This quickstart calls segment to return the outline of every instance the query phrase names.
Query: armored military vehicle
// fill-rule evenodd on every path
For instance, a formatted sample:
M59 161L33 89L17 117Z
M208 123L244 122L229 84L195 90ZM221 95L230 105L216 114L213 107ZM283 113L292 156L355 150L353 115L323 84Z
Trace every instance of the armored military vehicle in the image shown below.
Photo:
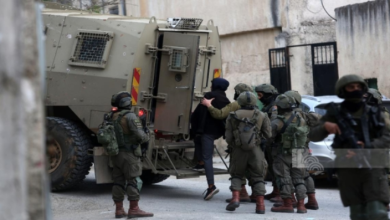
M46 38L46 100L47 151L53 191L67 189L82 181L94 163L96 183L112 183L110 172L109 159L104 150L97 142L95 134L103 120L104 114L111 110L110 101L113 94L125 90L131 92L133 108L146 124L151 132L151 139L147 155L143 160L143 181L147 184L163 181L171 175L181 178L197 177L203 173L189 169L193 164L189 153L194 146L189 134L191 113L205 93L210 90L211 80L221 76L221 55L218 31L212 20L201 26L202 19L190 18L170 18L166 20L158 20L154 18L138 18L105 14L95 14L47 2L43 15ZM215 169L216 174L227 173L222 169Z

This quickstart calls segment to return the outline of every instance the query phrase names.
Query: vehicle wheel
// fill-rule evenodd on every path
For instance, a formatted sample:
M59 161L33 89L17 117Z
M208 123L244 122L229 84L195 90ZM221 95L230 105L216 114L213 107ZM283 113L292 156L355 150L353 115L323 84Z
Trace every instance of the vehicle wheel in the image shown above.
M141 177L140 177L142 180L144 185L149 185L161 182L165 180L169 177L169 175L159 174L155 174L150 171L152 170L145 170L144 172L143 170Z
M46 117L46 136L47 154L49 166L49 172L51 179L52 190L56 191L68 189L74 186L82 181L88 173L92 163L92 156L88 155L88 149L93 148L93 145L90 137L87 132L75 123L67 119L54 117Z

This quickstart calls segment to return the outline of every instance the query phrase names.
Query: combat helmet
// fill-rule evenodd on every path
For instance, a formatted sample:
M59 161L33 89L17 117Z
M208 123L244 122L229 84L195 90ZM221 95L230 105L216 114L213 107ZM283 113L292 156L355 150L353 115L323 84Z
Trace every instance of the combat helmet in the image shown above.
M371 88L369 88L366 94L366 102L370 104L370 103L373 104L382 104L382 95L378 90Z
M244 106L256 106L257 102L257 98L252 92L246 91L240 94L237 99L238 104L243 107Z
M284 94L289 97L294 99L297 103L295 104L299 105L301 102L302 98L300 94L299 95L298 91L290 90L288 92L287 90Z
M363 88L363 93L366 93L368 89L368 88L367 84L362 77L354 74L349 74L351 75L346 75L342 77L336 82L335 91L338 97L343 98L345 98L344 87L349 84L352 83L361 83Z
M274 94L278 94L278 91L277 90L273 85L269 84L262 84L260 85L255 87L255 91L258 92L267 93Z
M248 85L243 83L241 83L237 84L234 88L235 92L234 96L234 100L237 100L238 96L242 93L246 91L253 92L253 89L249 86Z
M275 105L282 109L291 109L296 107L296 100L292 97L290 97L284 94L278 95L275 101Z
M124 108L131 108L132 105L131 100L131 95L129 92L125 91L121 91L116 94L113 95L111 99L111 104L113 107Z
M240 94L246 91L253 92L253 89L249 86L246 84L242 83L238 83L234 88L235 92L238 94Z

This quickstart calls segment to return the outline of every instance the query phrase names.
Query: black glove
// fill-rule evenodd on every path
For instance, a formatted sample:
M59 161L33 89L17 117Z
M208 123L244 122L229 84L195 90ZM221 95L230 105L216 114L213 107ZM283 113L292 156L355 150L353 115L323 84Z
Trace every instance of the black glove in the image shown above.
M146 142L141 144L141 147L142 157L146 157L146 153L148 149L149 145L149 141Z

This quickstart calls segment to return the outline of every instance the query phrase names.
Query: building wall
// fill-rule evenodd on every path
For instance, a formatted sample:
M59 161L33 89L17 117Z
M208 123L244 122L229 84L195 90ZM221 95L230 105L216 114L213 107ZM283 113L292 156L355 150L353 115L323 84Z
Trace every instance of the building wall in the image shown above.
M233 89L236 84L241 83L245 83L252 86L256 86L265 82L270 82L268 49L274 47L275 43L275 37L281 32L281 28L275 28L271 29L268 29L242 33L241 34L227 35L221 37L222 57L224 77L230 82L230 89L227 93L229 98L233 97L234 93Z
M377 1L345 6L341 7L336 10L336 16L338 20L336 27L339 53L339 69L340 75L352 74L357 74L361 75L365 78L372 78L374 77L378 79L378 87L382 94L390 97L390 86L389 82L390 78L389 69L390 45L389 38L390 40L390 0L377 0Z
M281 17L282 25L282 33L277 37L276 46L279 47L287 45L294 45L309 44L336 41L336 23L338 23L329 16L335 17L335 8L346 5L355 3L366 2L366 0L340 0L336 1L330 0L323 0L323 4L318 0L285 0ZM291 81L292 89L298 91L302 94L306 94L313 95L313 78L311 54L310 47L298 47L290 49L290 61ZM326 10L330 15L330 16L324 11Z

